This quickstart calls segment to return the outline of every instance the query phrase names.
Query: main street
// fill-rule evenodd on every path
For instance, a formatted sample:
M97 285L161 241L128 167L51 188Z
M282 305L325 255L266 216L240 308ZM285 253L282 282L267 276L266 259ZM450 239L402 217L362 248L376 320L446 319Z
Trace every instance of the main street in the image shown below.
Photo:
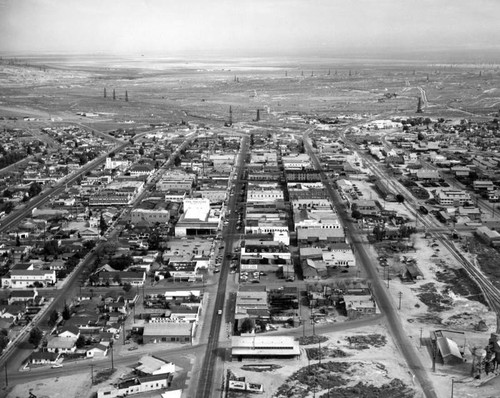
M238 194L241 190L242 186L242 181L243 168L248 148L248 136L243 136L237 161L235 165L237 177L234 186L234 194L229 197L227 210L226 214L230 214L228 225L224 228L223 239L225 246L225 251L222 263L218 288L211 321L209 339L202 366L199 373L198 384L194 397L198 398L219 397L220 393L214 389L214 382L218 384L219 380L214 380L217 373L217 358L225 359L225 348L219 349L219 333L224 320L229 316L228 311L224 311L226 299L226 286L228 278L230 266L230 260L227 255L232 254L232 249L235 239L237 224L237 219L236 210ZM187 397L192 397L189 393Z
M343 222L347 237L352 244L358 260L362 265L368 277L372 283L372 288L380 310L385 314L389 328L399 349L406 361L412 373L416 378L427 398L437 398L436 392L427 374L427 369L422 363L412 343L406 334L403 328L394 303L383 286L378 276L376 269L372 266L373 260L368 253L368 243L360 239L358 232L353 224L349 221L349 217L337 193L332 186L329 179L323 171L320 163L312 147L309 135L315 128L310 128L304 132L303 138L305 148L311 159L314 165L315 169L320 171L322 180L331 199L336 208L340 218Z

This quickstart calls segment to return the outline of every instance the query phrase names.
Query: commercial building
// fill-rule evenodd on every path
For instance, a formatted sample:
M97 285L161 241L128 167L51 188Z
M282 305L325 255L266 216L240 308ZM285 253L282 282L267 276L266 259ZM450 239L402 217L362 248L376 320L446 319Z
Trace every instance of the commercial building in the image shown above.
M164 224L169 222L170 218L170 211L162 209L144 209L136 208L131 211L130 216L130 220L132 224L140 222L145 222L153 224L158 223Z
M444 189L439 191L436 198L439 205L444 206L462 206L466 203L472 201L469 193L465 191L452 189Z
M257 358L261 359L272 358L295 358L300 356L300 352L299 343L292 336L264 336L250 335L248 336L233 336L231 340L231 354L233 360L253 359Z
M196 324L188 322L165 322L163 323L145 323L143 331L143 340L144 344L154 343L169 342L191 343L196 330Z

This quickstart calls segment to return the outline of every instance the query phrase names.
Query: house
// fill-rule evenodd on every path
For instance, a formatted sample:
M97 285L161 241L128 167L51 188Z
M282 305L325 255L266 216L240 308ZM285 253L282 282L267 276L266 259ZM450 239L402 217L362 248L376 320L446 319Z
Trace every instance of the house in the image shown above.
M99 343L87 348L86 353L86 357L89 358L101 358L107 356L108 351L110 346L102 343Z
M38 295L38 293L36 289L32 290L19 290L21 291L14 290L10 292L10 296L8 301L9 305L15 302L25 302L35 300Z
M301 261L302 272L305 280L312 279L318 279L327 276L327 268L325 263L321 260L306 259Z
M73 339L77 340L80 335L80 331L79 328L73 325L66 325L68 326L64 326L60 331L59 330L58 337L65 338Z
M65 337L54 336L48 340L47 345L47 351L51 352L64 353L72 353L76 351L76 340L78 339Z
M37 365L56 364L60 356L60 354L58 353L46 351L35 351L29 356L28 361L30 364Z
M135 367L136 372L140 375L156 375L171 374L175 373L175 365L160 358L150 355L145 355L139 359L139 366Z

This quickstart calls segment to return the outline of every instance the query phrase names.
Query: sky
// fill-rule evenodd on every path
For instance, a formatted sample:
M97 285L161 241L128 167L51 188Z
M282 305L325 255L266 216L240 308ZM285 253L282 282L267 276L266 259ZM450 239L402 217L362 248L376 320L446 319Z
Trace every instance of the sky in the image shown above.
M445 51L464 53L478 51L495 54L500 53L500 0L221 0L0 0L0 51L7 53L88 53L177 55L185 53L194 54L221 53L238 56L252 56L256 54L301 55L329 54L335 56L354 54L378 55L419 52L439 53Z

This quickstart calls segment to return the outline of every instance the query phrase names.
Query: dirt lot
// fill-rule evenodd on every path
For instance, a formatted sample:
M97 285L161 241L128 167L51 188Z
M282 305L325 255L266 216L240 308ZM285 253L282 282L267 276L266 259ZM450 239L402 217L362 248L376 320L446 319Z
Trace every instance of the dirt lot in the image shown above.
M263 397L312 397L315 387L317 398L327 394L329 387L334 397L372 397L377 395L387 397L417 397L411 377L404 364L400 362L396 347L384 326L379 324L349 332L322 333L328 340L321 342L321 349L318 344L301 345L302 355L298 360L265 361L266 365L271 362L281 367L268 372L258 372L246 370L241 367L248 363L257 364L257 361L233 362L228 364L228 368L236 377L245 377L247 382L262 383L264 387ZM238 392L229 394L230 397L251 397ZM321 365L319 361L319 350L321 350ZM368 395L359 395L364 392Z

